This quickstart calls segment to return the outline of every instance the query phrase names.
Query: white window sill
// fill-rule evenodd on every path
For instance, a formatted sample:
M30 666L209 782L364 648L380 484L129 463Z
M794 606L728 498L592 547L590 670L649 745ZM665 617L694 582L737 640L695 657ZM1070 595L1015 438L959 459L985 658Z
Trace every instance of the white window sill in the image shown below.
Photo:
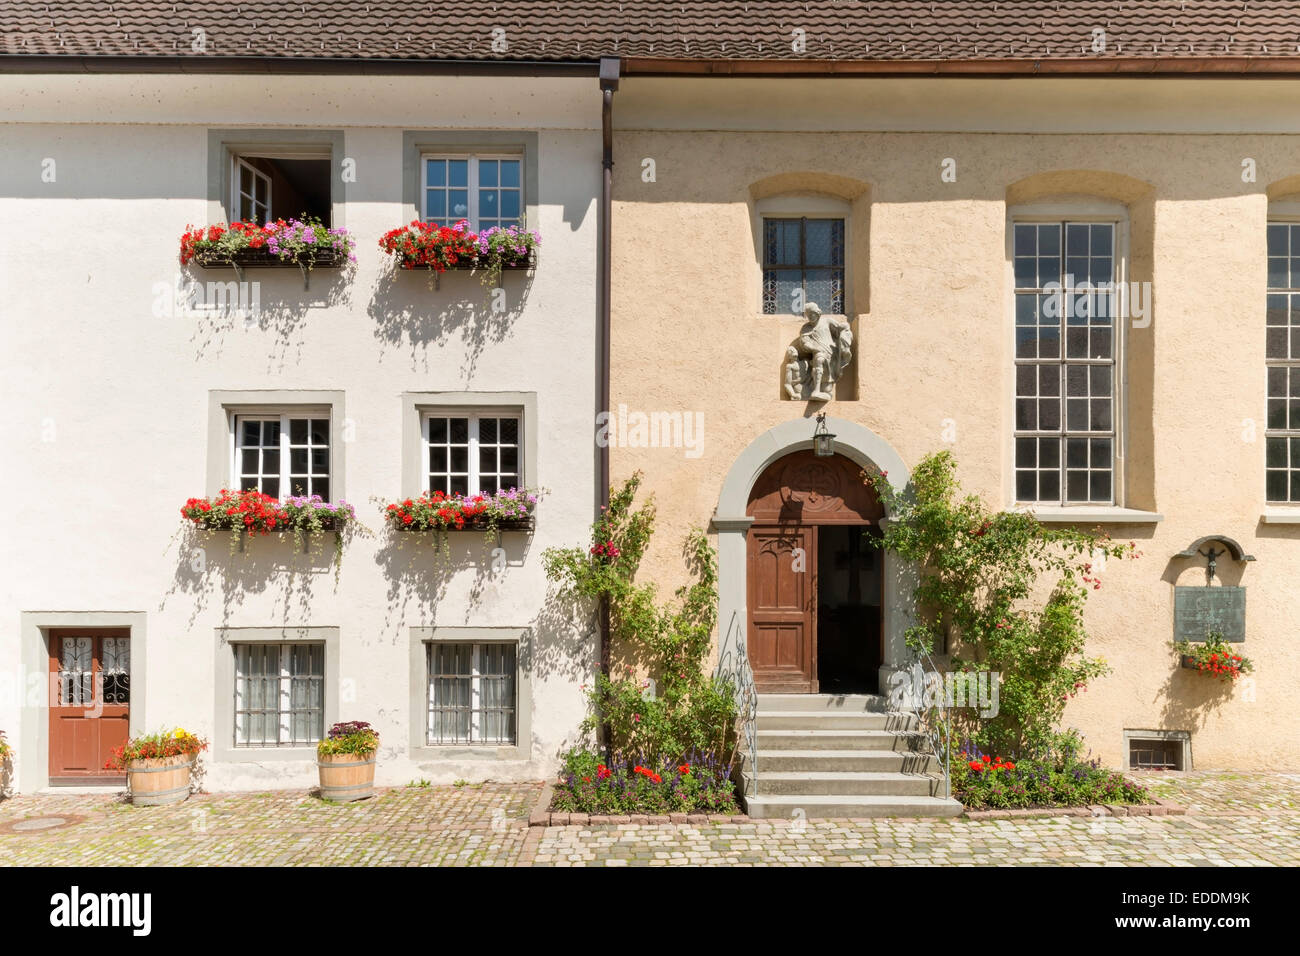
M1163 521L1163 514L1114 506L1052 507L1048 506L1018 505L1013 507L1013 511L1032 514L1041 522L1047 524L1154 524Z
M1300 508L1292 509L1264 509L1260 519L1263 523L1283 525L1294 524L1300 524Z

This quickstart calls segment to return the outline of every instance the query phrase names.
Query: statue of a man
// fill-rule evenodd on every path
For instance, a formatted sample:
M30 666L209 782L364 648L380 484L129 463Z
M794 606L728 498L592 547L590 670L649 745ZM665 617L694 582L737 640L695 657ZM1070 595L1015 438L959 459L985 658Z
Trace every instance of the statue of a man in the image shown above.
M804 310L805 323L794 346L800 357L807 362L810 391L809 399L815 401L830 401L830 390L852 358L852 334L847 320L841 317L825 316L816 303L808 303Z

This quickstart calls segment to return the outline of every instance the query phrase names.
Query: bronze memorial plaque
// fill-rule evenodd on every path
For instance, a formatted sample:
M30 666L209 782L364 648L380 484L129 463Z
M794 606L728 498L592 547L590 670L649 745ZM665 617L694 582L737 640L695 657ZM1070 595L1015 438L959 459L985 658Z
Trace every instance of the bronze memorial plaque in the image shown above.
M1245 588L1237 586L1176 586L1175 591L1175 640L1203 642L1210 631L1219 631L1227 642L1243 642L1245 637Z

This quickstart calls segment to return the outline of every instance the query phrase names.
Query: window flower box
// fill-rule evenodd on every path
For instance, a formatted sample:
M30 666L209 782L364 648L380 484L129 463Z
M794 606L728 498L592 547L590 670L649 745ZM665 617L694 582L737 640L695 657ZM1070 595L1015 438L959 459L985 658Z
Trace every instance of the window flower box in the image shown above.
M534 527L534 512L539 499L538 492L511 488L491 495L447 495L440 491L388 504L384 510L386 523L398 532L438 532L459 531L484 532L494 537L503 531L532 531Z
M503 271L533 268L540 239L538 233L519 226L492 227L477 233L470 230L468 221L462 220L450 226L440 226L435 223L414 220L409 225L389 231L379 241L380 250L395 257L400 269L426 268L436 277L449 270L464 270L481 272L484 286L496 286Z
M1174 647L1180 654L1180 668L1193 670L1215 677L1224 682L1230 683L1235 681L1243 674L1253 671L1253 663L1249 658L1236 653L1219 632L1210 632L1203 644L1184 641L1175 642Z
M263 225L239 221L196 228L188 226L180 241L180 259L182 266L192 262L203 268L233 267L241 277L243 268L300 268L306 282L313 267L339 268L355 260L353 238L345 229L325 227L318 218L274 220Z
M342 535L355 520L354 507L343 500L333 504L324 502L319 495L307 496L293 496L281 501L254 490L234 491L224 489L214 498L189 498L181 509L182 516L203 531L230 531L234 533L233 547L243 548L244 534L251 535L292 532L301 545L303 535L317 535L327 532L339 532L336 542L336 564L341 557Z
M344 266L349 260L347 254L340 250L326 249L304 252L283 258L264 247L255 249L249 248L231 252L216 250L197 251L192 261L202 268L216 268L234 266L245 268L336 268Z

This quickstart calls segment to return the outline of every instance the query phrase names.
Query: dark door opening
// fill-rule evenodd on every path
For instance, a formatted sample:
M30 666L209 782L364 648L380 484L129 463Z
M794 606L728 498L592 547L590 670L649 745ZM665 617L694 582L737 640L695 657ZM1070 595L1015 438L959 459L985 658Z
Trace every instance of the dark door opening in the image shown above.
M882 554L865 538L878 530L860 525L825 525L818 528L817 580L817 651L820 692L826 694L878 693L878 671L881 661Z

